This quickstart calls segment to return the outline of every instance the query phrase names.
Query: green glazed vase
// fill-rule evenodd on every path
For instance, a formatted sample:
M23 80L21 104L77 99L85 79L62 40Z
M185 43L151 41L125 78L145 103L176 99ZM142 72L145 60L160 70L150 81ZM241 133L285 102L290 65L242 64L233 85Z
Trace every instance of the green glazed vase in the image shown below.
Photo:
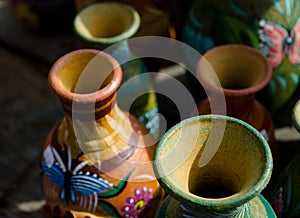
M275 184L273 185L267 198L268 198L278 218L292 218L300 216L300 181L300 152L294 156L294 157L288 164L281 172ZM292 116L293 120L293 124L300 133L300 101L298 100L293 109Z
M280 110L290 100L296 89L299 83L300 67L300 40L299 36L300 32L300 1L296 0L265 0L261 1L257 0L248 1L244 0L195 0L191 8L182 34L183 41L191 46L201 53L201 54L218 45L227 44L243 44L251 46L263 52L268 58L273 68L273 77L269 84L261 94L264 103L273 115Z
M155 155L154 168L156 176L161 186L170 195L162 204L156 216L160 218L165 217L251 217L255 218L262 217L276 217L270 205L260 193L266 186L269 182L273 167L271 151L266 141L259 132L248 124L235 118L221 115L203 115L190 118L183 121L171 128L163 137L159 143Z
M140 26L141 20L139 13L132 7L126 4L118 2L103 2L92 4L79 11L74 20L74 27L76 34L83 40L83 46L104 50L118 60L121 65L123 72L123 77L121 87L126 83L126 88L123 88L118 94L117 99L121 108L128 111L144 123L152 135L157 139L160 134L158 107L156 96L150 79L146 73L148 72L147 67L140 59L136 59L134 55L131 51L130 46L127 40L135 35ZM143 74L143 76L138 76ZM132 103L132 105L127 104Z

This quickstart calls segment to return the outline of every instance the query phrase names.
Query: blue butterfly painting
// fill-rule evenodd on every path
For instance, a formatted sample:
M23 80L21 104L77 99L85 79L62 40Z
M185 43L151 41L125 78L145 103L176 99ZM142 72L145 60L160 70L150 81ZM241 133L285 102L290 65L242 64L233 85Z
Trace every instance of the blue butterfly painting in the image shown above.
M97 194L103 192L112 188L113 184L95 174L90 173L89 171L85 172L82 172L81 169L88 164L88 160L81 162L72 169L72 162L70 148L68 148L68 153L67 164L65 165L62 159L56 149L52 146L48 145L44 152L44 161L41 162L41 166L50 183L58 187L63 187L58 197L63 201L69 202L70 201L74 204L79 200L82 207L92 210L95 210L98 202ZM76 193L80 195L76 199Z

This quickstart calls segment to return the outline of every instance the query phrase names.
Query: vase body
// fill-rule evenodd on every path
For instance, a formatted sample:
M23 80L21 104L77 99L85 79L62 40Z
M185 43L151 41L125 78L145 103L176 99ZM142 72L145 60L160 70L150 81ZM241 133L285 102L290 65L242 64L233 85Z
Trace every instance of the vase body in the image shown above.
M49 74L49 83L60 99L65 113L64 119L53 128L46 139L40 164L41 168L40 177L46 204L44 211L52 216L61 217L106 217L149 216L161 199L161 193L158 182L156 181L151 162L156 144L151 135L142 123L132 116L119 108L116 99L116 91L121 82L122 72L116 60L105 53L90 49L83 49L68 53L59 59L52 67ZM102 83L92 83L99 78L103 79ZM85 77L86 69L91 69ZM87 80L81 81L82 77Z
M110 2L106 2L104 3L98 3L90 5L79 12L76 17L74 23L75 32L83 39L83 42L87 47L99 49L109 53L121 63L123 74L122 84L127 83L126 88L122 89L122 92L119 92L117 98L121 108L128 111L145 124L148 129L155 138L159 138L160 132L159 125L158 106L155 92L154 92L151 79L145 79L148 68L142 60L136 58L131 51L130 46L127 40L134 35L140 26L140 15L131 7L122 3ZM133 104L129 107L127 105L128 101ZM137 76L144 74L141 78ZM139 95L144 92L146 94Z
M221 115L205 115L194 117L184 120L170 129L163 137L159 143L155 155L155 162L154 167L157 178L162 187L170 195L162 204L157 214L157 217L269 217L275 217L273 210L264 198L260 194L267 184L270 178L272 170L272 156L268 145L264 138L252 127L248 124L235 118Z
M277 158L277 147L274 132L274 128L272 118L268 110L258 101L255 98L256 93L265 87L271 79L272 71L269 63L264 55L254 48L248 46L237 44L226 45L218 46L205 53L198 63L196 75L207 92L208 97L200 102L197 106L198 115L213 113L218 114L222 114L237 118L246 122L262 133L270 145L275 161ZM217 103L220 96L224 97L224 106L221 102ZM216 75L217 82L211 78L212 74ZM213 101L217 102L212 110Z
M190 10L183 32L183 41L195 48L202 54L208 50L216 46L226 44L243 44L251 46L263 52L268 58L273 68L273 75L271 81L261 94L265 104L269 111L273 114L277 112L290 100L296 89L299 83L299 68L300 60L299 52L295 52L299 49L299 43L300 9L300 2L296 0L260 1L244 1L196 0Z
M294 157L286 167L280 174L276 182L272 187L268 197L267 198L275 211L278 218L285 218L300 217L300 211L298 206L300 202L300 182L299 184L300 179L299 176L300 156L299 154Z

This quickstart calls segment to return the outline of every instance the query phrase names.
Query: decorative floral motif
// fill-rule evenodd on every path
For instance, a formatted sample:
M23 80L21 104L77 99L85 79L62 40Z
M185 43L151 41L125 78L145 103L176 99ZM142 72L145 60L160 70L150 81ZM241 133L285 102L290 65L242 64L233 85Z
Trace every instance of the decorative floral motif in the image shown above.
M141 189L135 189L133 197L128 197L126 198L126 202L127 204L121 208L121 211L124 213L122 217L131 218L137 218L139 214L143 211L153 197L152 194L153 189L145 186L142 186L144 187L140 190Z

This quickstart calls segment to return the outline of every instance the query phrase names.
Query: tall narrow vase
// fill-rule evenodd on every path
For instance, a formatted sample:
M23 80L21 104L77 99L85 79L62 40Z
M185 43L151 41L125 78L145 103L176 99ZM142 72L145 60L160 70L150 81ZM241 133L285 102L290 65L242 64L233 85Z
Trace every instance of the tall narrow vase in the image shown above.
M121 108L128 111L137 117L140 121L144 122L146 126L156 139L159 137L159 124L158 107L155 93L153 89L151 78L146 79L147 68L145 64L134 56L127 41L130 38L134 36L140 27L141 20L138 12L131 6L118 2L102 2L98 3L92 4L80 11L75 18L74 23L75 32L80 36L87 47L100 49L110 53L113 56L121 63L123 60L122 67L124 74L122 85L127 82L127 86L118 94L117 98ZM130 108L127 106L128 102L133 102ZM144 75L139 77L142 73Z
M198 104L198 111L200 115L212 113L228 115L242 120L253 126L263 134L267 140L271 148L274 158L277 158L277 149L272 118L267 109L259 102L255 98L256 93L263 89L269 82L272 76L272 69L266 57L259 51L249 46L233 44L216 47L205 53L198 63L196 72L199 80L208 93L208 98ZM217 102L221 95L225 97L225 102ZM210 111L212 103L214 106L214 111Z
M121 217L150 216L157 206L161 196L159 185L155 177L151 162L156 145L152 137L142 123L129 114L120 109L116 100L116 92L121 82L122 76L122 71L116 60L108 54L91 49L83 49L70 52L58 59L51 69L49 75L50 86L61 101L65 117L51 131L46 139L40 164L41 168L40 172L42 189L47 204L44 209L49 214L56 217Z
M266 186L270 178L272 170L272 157L271 152L267 143L260 133L248 124L238 119L219 115L204 115L190 118L185 120L171 128L163 137L159 143L155 155L155 162L154 167L156 175L163 189L170 195L161 206L157 214L157 218L164 217L199 217L204 218L229 217L274 218L276 217L272 209L268 203L260 193Z

